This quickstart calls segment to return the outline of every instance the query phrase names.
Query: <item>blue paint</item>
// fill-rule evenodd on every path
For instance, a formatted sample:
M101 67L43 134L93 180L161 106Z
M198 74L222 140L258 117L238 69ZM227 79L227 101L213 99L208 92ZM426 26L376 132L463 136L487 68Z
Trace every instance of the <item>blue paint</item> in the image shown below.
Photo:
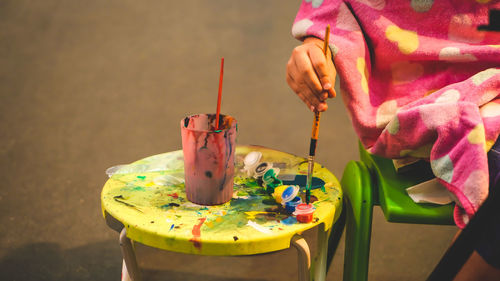
M169 230L170 232L174 227L176 225L172 224Z
M281 220L282 223L286 225L290 225L298 223L295 217L291 216L283 220Z
M295 211L296 206L302 203L302 199L298 196L295 197L295 198L290 201L285 203L285 208L287 212L292 213Z

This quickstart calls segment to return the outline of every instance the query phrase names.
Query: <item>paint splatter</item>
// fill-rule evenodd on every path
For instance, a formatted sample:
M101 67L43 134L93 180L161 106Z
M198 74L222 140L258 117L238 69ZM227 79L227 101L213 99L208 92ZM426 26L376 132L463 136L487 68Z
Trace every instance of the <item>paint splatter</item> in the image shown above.
M174 202L170 203L160 206L160 208L164 209L168 209L170 207L179 207L180 205L176 203L172 203Z
M170 193L172 194L168 194L166 195L174 198L174 199L178 199L179 195L176 193Z
M189 240L189 241L193 243L194 247L200 250L201 248L201 243L200 239L201 233L201 227L205 221L207 219L205 218L200 218L198 224L194 225L192 231L193 238Z
M298 222L295 217L291 216L281 221L281 223L286 224L284 225L289 225L298 223Z
M248 226L250 226L256 230L263 233L267 234L271 234L272 232L271 230L267 228L262 226L257 223L250 220L247 223Z
M124 201L123 202L124 197L121 195L117 196L115 196L113 197L115 201L125 205L134 209L142 213L142 211L136 207L137 206L131 204Z
M170 231L175 227L175 226L176 225L172 224L169 230Z
M233 236L233 240L236 241L240 239L236 236Z
M142 179L140 180L145 180L146 176L137 176L137 178Z
M206 177L211 178L212 178L212 172L210 171L206 171L205 173Z

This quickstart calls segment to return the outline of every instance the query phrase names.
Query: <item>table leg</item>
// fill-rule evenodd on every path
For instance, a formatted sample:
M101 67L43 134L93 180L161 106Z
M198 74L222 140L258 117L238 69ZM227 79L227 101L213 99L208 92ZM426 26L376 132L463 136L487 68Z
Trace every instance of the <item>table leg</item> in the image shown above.
M123 228L120 234L119 240L122 253L123 257L124 265L122 269L122 280L140 281L141 279L140 273L137 262L134 248L130 239L126 235L126 228Z
M299 235L292 236L291 244L297 249L298 255L298 263L299 281L310 281L310 269L311 265L310 250L308 245L306 241L303 237Z
M315 258L314 267L314 281L324 281L326 278L327 266L328 240L329 235L328 231L325 231L325 224L320 224L318 228L317 241L317 253Z
M125 260L123 260L122 265L122 270L121 281L132 281L128 273L127 266L126 268Z

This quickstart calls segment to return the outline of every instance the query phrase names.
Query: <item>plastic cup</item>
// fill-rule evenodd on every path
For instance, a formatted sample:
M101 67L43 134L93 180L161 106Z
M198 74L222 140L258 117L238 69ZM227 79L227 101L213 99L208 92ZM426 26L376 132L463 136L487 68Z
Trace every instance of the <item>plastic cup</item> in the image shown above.
M202 205L214 205L226 203L232 198L233 192L235 149L237 126L236 120L230 116L220 115L218 131L215 126L216 118L216 114L200 114L189 116L180 121L181 128L182 144L184 159L185 187L187 198L191 202Z

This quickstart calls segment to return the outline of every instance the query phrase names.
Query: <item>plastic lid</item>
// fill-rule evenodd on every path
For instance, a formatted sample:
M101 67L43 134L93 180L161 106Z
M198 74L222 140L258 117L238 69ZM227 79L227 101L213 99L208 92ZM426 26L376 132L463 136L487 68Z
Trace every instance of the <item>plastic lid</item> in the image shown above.
M262 153L257 151L252 151L245 156L244 161L244 165L247 166L253 166L257 164L260 160L262 156Z
M297 205L294 213L292 214L295 215L300 215L309 214L313 213L315 209L313 205L311 204L307 204L304 203Z
M278 168L272 168L268 170L263 174L263 175L262 179L264 183L269 184L267 183L271 183L275 180L279 173L280 169Z
M257 177L255 178L262 176L265 172L271 168L272 168L272 164L268 162L263 162L261 163L255 167L254 172L255 172L254 177Z
M283 204L294 199L297 195L298 194L300 189L299 186L295 185L290 185L292 186L288 186L283 192L281 196L282 198L282 202Z

